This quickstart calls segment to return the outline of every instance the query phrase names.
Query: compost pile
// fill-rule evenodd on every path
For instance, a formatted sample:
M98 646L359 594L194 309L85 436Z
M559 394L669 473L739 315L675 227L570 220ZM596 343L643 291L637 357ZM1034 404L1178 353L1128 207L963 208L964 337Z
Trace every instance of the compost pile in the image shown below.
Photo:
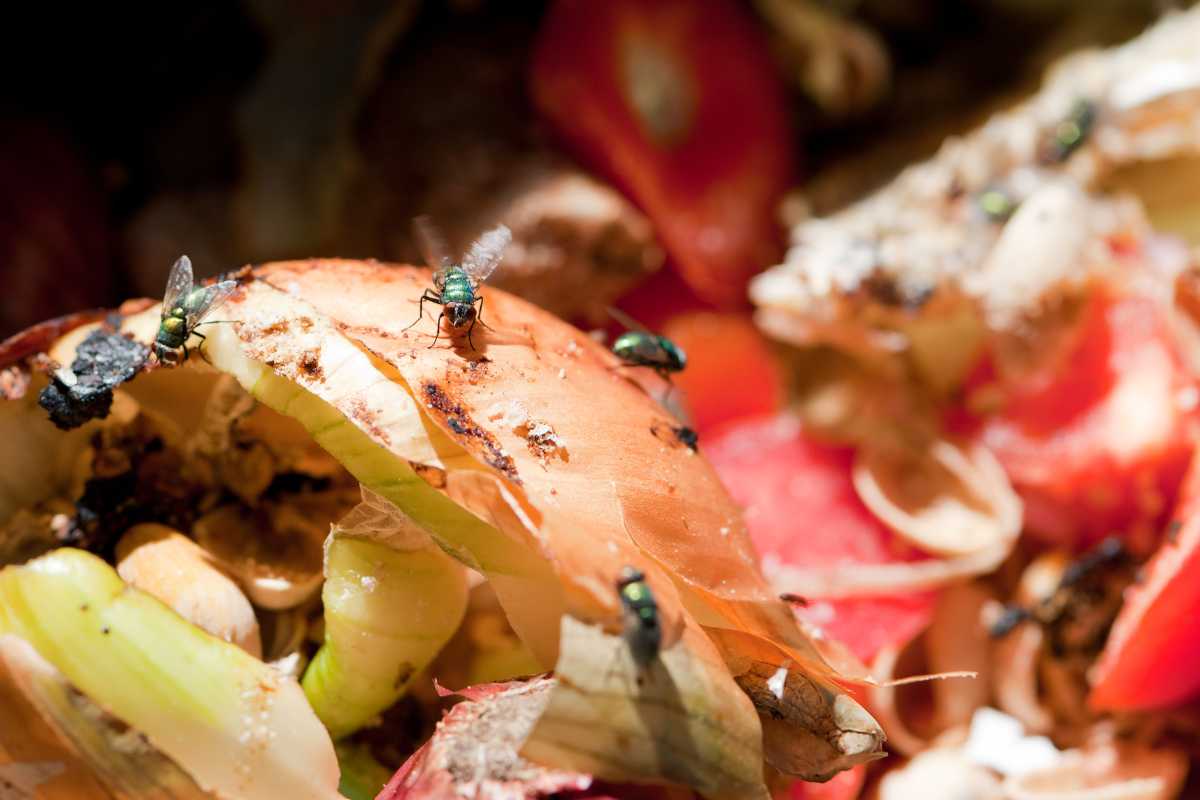
M215 87L235 141L205 180L94 184L84 156L40 120L3 123L10 150L43 157L1 166L19 177L37 168L73 200L56 205L32 189L0 234L20 281L0 318L13 328L61 312L0 342L0 797L453 798L616 800L707 798L1168 798L1188 796L1200 750L1200 465L1200 12L984 4L956 16L935 3L861 4L851 15L797 2L554 2L508 16L484 4L357 3L343 15L254 4L212 30L254 29L261 64ZM1021 35L1029 44L1006 75L966 64ZM57 294L35 279L34 262L80 278ZM186 156L165 156L159 175L186 174ZM156 299L116 301L129 286ZM117 265L93 281L85 263Z

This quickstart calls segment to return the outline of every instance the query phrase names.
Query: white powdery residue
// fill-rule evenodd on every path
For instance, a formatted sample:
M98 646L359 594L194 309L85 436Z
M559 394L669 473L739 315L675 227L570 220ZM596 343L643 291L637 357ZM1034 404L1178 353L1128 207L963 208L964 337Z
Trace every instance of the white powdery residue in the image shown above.
M786 680L789 672L786 667L779 667L773 675L766 682L768 688L777 699L782 702Z
M984 707L977 710L971 720L968 737L963 749L965 756L975 764L993 769L1005 776L1020 776L1055 766L1063 755L1048 738L1041 736L1025 736L1022 724L1016 719L993 708Z
M558 378L561 379L565 379L566 376L566 372L565 368L560 368L558 371Z

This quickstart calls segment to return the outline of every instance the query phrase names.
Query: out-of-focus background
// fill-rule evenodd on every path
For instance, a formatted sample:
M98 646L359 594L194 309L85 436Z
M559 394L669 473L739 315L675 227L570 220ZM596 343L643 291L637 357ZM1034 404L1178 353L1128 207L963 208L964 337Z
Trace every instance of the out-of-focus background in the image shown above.
M555 53L572 51L570 22L547 28L547 3L479 0L218 1L150 5L136 12L104 3L68 8L43 3L7 8L0 38L0 338L70 309L116 304L123 296L160 294L170 262L186 252L204 277L250 262L317 255L418 260L409 235L412 216L431 213L456 249L499 220L514 228L515 242L494 280L574 320L596 325L606 304L635 293L628 305L651 325L663 321L652 309L695 289L699 305L738 307L745 277L777 259L783 237L782 214L835 208L872 187L1036 80L1053 56L1081 45L1122 41L1163 11L1164 2L1101 0L760 0L729 4L748 26L740 51L705 54L706 42L651 25L671 48L693 49L715 65L763 57L786 92L783 142L778 157L750 164L751 178L797 189L775 217L671 207L671 193L655 195L641 177L659 168L650 152L581 144L547 121L573 104L548 90L536 107L531 99L559 67ZM666 122L729 86L652 57L633 64L633 92ZM704 234L754 240L723 289L692 280L688 241L704 241ZM754 141L753 114L735 109L685 122L707 125L706 138L734 143L713 158L736 158L739 135ZM761 206L732 186L728 204L778 208L782 190L768 190ZM638 302L637 289L656 270L648 297ZM697 214L704 218L691 232L678 221ZM693 159L688 172L702 176L706 165Z

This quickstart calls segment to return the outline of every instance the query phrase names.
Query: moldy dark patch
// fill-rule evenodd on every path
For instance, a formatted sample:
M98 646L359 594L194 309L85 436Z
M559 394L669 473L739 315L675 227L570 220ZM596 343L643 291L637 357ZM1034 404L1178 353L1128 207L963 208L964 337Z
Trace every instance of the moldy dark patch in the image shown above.
M92 332L80 345L70 371L74 374L75 382L69 385L57 371L54 375L51 384L44 389L39 397L39 405L47 411L52 422L62 430L77 428L92 419L106 417L111 409L113 388L129 380L143 368L149 352L148 348L113 331L100 329Z
M698 449L698 434L692 428L685 426L681 426L672 429L678 440L694 452Z
M431 409L440 413L447 426L461 437L476 441L484 452L484 461L518 484L521 482L511 456L507 455L492 435L477 425L461 405L453 400L436 384L427 381L422 384L422 390L427 406Z
M299 363L299 368L302 373L310 379L321 383L324 379L323 369L320 364L319 357L321 353L317 350L306 350L301 355Z

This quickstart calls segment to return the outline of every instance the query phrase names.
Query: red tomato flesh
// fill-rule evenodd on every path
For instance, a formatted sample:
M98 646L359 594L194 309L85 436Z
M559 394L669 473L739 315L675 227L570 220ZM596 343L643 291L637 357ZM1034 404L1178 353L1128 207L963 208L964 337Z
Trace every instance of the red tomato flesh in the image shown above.
M927 557L901 541L874 516L859 499L851 482L852 449L818 442L805 433L793 417L782 415L747 420L725 428L702 448L736 501L745 508L746 522L769 575L774 566L812 568L911 561ZM892 596L839 598L806 598L808 606L796 608L798 614L848 646L854 654L868 663L882 647L904 644L929 625L936 596L932 591Z
M1193 449L1193 425L1196 390L1173 347L1165 319L1152 300L1134 297L1115 298L1097 291L1085 313L1073 345L1053 369L1025 379L1022 385L1002 387L1006 401L1003 411L983 423L982 440L1000 460L1025 504L1025 523L1031 534L1049 544L1083 549L1112 534L1121 535L1135 550L1151 548L1172 504Z
M1145 568L1143 582L1127 590L1125 601L1095 670L1094 686L1088 703L1100 710L1139 710L1169 706L1200 695L1200 459L1193 459L1167 539Z

